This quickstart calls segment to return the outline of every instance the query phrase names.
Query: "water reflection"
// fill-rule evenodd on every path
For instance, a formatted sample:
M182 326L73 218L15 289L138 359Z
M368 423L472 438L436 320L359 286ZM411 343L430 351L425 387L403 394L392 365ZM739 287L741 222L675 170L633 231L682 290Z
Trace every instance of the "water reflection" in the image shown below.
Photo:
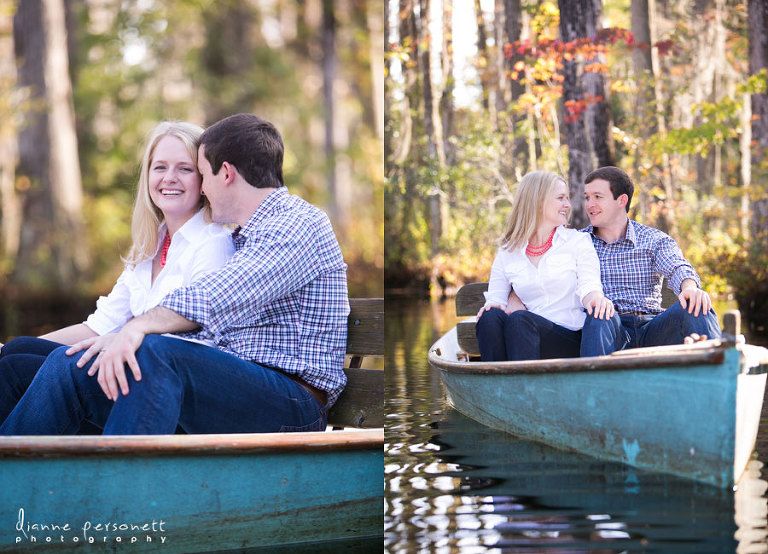
M387 424L385 450L385 547L388 552L473 552L576 551L605 552L627 551L686 552L766 552L766 481L761 478L762 463L754 458L736 493L662 474L651 473L522 440L475 423L446 406L438 373L428 368L425 353L434 340L454 323L453 303L389 299L387 305Z

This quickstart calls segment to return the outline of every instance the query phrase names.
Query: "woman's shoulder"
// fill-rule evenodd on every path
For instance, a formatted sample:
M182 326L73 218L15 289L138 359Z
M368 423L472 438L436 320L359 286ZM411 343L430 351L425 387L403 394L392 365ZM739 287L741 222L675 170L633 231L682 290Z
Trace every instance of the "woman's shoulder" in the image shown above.
M562 238L563 244L567 245L572 248L576 248L580 249L589 247L594 249L590 234L575 229L562 226L558 228L558 235Z
M569 228L561 225L561 226L557 228L557 234L567 241L578 241L589 240L589 234L578 230L573 228Z
M204 225L202 229L203 233L207 236L212 237L218 239L225 238L231 240L232 234L232 230L223 225L218 223L211 222Z

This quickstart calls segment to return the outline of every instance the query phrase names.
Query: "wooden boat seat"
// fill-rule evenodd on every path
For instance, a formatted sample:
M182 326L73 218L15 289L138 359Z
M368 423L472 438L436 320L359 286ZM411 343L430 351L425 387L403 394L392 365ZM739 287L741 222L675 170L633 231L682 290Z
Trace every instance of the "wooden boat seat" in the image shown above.
M483 293L487 291L488 286L488 282L478 282L476 283L470 283L461 287L458 291L456 297L456 315L459 317L475 316L480 309L485 303L485 298ZM456 327L459 347L471 357L479 357L480 353L475 330L476 322L474 319L459 322Z
M366 428L378 428L384 426L384 371L379 369L362 368L364 359L368 357L384 358L384 298L349 298L350 312L348 319L347 360L345 371L348 380L345 389L328 414L328 423L336 429L345 427Z

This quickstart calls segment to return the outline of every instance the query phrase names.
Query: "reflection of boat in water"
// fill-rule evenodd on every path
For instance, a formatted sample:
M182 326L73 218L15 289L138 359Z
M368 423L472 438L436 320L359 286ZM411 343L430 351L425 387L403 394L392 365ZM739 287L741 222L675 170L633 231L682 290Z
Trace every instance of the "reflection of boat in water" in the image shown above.
M743 472L755 443L765 387L768 349L725 341L705 341L697 344L627 350L596 358L590 358L487 363L473 360L459 344L463 329L454 328L438 340L429 351L428 359L431 366L440 370L450 403L459 411L485 425L536 441L637 467L670 473L723 487L731 487ZM735 336L738 332L735 321L725 334ZM467 311L475 313L479 307L473 305Z
M762 544L765 539L765 503L760 497L766 483L751 475L748 486L736 493L665 473L647 471L573 452L569 452L495 431L452 411L436 424L430 443L439 449L437 456L444 467L455 468L441 474L441 478L452 477L455 484L453 508L447 508L448 500L443 499L439 505L449 520L460 520L443 525L478 529L479 542L499 548L560 548L564 551L646 551L735 552L737 544L734 534L745 546L762 530L762 535L751 544ZM734 514L739 495L751 488L751 498L741 498L741 521L749 521L753 529L743 522L738 534Z

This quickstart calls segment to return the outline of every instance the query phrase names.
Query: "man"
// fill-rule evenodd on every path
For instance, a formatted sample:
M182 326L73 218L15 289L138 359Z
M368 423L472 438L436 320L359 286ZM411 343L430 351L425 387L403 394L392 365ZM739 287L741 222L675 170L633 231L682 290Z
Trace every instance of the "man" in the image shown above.
M585 207L591 223L584 231L590 233L600 261L603 293L614 302L616 313L610 320L596 319L589 314L583 327L582 356L596 356L627 348L683 343L685 337L694 334L715 338L720 337L720 328L708 294L700 288L700 279L673 239L661 231L638 223L627 217L634 190L633 182L624 171L616 167L601 167L590 173L585 180ZM661 288L663 278L680 300L666 310L661 308Z
M327 411L347 383L343 372L348 306L345 262L326 214L286 191L282 177L283 146L279 131L270 123L252 114L239 114L222 120L206 130L200 141L198 167L203 178L202 191L210 200L214 221L239 225L233 236L237 250L228 265L167 296L159 306L128 322L119 333L106 340L90 339L55 351L48 358L28 391L0 429L0 434L75 434L84 419L104 428L104 434L172 434L178 425L188 433L216 433L324 430ZM173 333L214 340L217 349L162 334Z

